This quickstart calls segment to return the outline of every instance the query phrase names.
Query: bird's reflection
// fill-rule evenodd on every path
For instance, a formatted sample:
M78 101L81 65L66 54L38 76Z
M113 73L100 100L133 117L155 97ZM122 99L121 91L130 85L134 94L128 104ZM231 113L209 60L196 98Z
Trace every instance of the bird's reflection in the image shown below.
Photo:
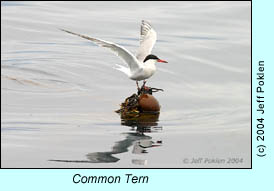
M162 140L153 141L151 136L145 134L155 132L163 130L161 129L163 128L158 126L159 113L144 113L135 118L125 118L121 117L121 123L122 125L131 127L131 132L123 133L121 134L125 135L125 139L122 140L115 143L111 151L103 152L97 152L89 153L85 156L87 156L88 160L51 160L49 161L62 162L68 162L91 163L113 163L121 160L113 155L121 153L128 152L128 148L133 145L132 154L141 154L148 153L149 148L157 147L162 145ZM147 164L147 160L139 159L132 159L133 164L143 165Z
M86 154L89 160L94 163L99 163L116 162L120 159L115 157L112 155L121 153L128 152L128 148L133 145L132 153L137 154L142 154L148 152L148 148L160 146L163 142L161 140L153 141L151 136L145 135L145 133L149 133L161 130L163 128L158 126L159 113L144 113L139 116L135 118L123 118L122 116L121 123L122 125L131 127L132 132L122 133L126 136L125 139L117 142L115 144L112 148L112 151L106 152L98 152ZM148 162L146 160L132 159L132 163L144 165Z

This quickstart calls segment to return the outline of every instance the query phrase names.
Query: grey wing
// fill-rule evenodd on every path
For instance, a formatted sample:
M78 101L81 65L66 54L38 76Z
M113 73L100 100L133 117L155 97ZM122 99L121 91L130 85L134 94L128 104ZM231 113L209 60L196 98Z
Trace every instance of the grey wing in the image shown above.
M150 54L154 45L155 44L157 39L157 35L156 31L152 28L151 24L147 21L142 20L141 29L140 43L140 47L138 48L136 56L139 61L143 62L146 56Z
M124 61L129 67L131 71L134 71L139 69L140 67L139 63L135 56L130 52L123 47L111 42L108 42L100 39L94 38L89 37L84 35L78 34L67 30L61 29L59 30L61 30L68 33L84 38L91 41L99 46L104 47L110 50L116 55Z

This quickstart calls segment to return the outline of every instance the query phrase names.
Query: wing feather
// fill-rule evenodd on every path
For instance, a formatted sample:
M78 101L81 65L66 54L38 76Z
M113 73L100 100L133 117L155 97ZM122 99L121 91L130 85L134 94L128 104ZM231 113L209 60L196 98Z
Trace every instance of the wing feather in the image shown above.
M143 61L147 55L151 54L152 49L156 42L157 38L157 34L155 30L153 29L151 25L148 21L142 20L141 28L140 43L140 47L138 48L136 56L139 61L143 62Z
M110 50L116 55L124 61L129 67L131 71L135 71L139 69L140 67L139 63L135 56L130 52L123 47L114 43L99 39L90 37L72 32L67 30L61 29L59 30L61 30L68 33L84 38L91 41L97 45L103 47L104 47Z

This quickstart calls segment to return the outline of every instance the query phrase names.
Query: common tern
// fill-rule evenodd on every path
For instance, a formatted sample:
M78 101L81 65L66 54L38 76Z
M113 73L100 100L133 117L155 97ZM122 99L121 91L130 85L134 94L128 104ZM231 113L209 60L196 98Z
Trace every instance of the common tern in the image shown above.
M96 38L94 38L79 34L63 29L59 29L65 32L84 38L91 41L99 46L104 47L110 50L121 59L129 66L127 67L116 64L117 68L116 69L121 71L127 75L131 79L136 81L137 87L139 89L138 81L143 80L143 86L145 86L146 80L152 76L155 73L156 69L155 63L159 62L166 63L168 62L160 59L151 53L153 47L157 39L157 35L156 32L148 21L142 20L140 34L140 47L138 48L136 56L129 51L123 47L117 44Z

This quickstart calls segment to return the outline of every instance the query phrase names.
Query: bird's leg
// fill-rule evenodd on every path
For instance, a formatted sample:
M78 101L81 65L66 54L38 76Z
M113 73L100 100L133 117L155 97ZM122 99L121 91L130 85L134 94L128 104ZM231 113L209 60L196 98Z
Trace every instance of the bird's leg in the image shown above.
M140 89L138 83L138 81L136 81L137 88L138 92Z
M146 88L145 83L146 85L146 80L143 80L143 86L141 86L145 88L144 89Z

